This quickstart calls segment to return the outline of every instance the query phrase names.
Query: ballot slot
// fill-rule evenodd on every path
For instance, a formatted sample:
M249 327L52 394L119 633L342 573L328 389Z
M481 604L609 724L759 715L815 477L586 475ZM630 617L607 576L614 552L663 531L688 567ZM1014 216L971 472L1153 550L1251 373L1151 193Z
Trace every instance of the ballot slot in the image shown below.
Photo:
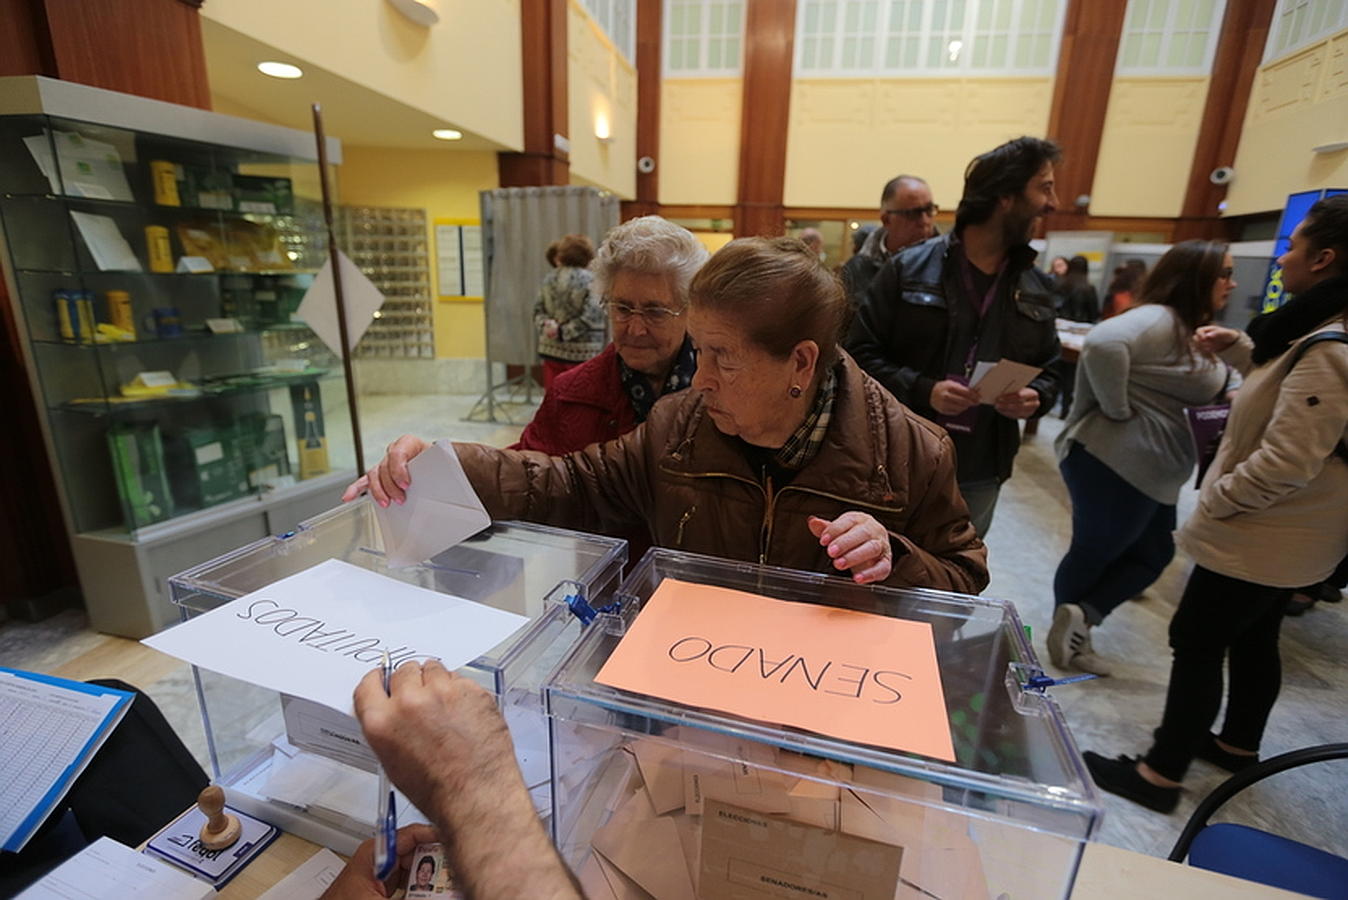
M1038 665L1013 606L993 600L931 591L858 586L846 580L654 549L647 554L622 584L620 627L587 630L545 688L553 757L553 838L591 897L650 897L827 896L880 900L918 898L1068 897L1082 848L1099 826L1102 806L1051 693L1028 710L1015 704L1003 686L1009 666ZM644 693L605 685L601 673L659 591L671 582L731 589L781 601L863 612L930 626L952 752L950 760L836 737L829 733L662 698L657 686ZM762 674L758 650L775 666L788 657L775 642L791 636L766 626L759 642L745 638L714 660L722 669L734 669L744 656L755 680ZM860 686L860 671L848 669L845 683ZM830 687L811 662L811 677Z
M294 532L253 543L170 578L170 593L184 620L199 616L231 601L330 560L338 560L420 588L481 603L525 617L527 621L509 637L458 671L497 695L512 732L518 757L536 807L546 817L552 810L551 746L541 700L542 684L585 630L562 598L578 595L600 607L612 602L626 558L626 541L523 523L498 523L418 566L388 566L372 504L366 498L329 511L300 524ZM193 671L214 781L225 786L230 805L346 854L370 833L375 813L372 763L354 720L267 689L195 667ZM399 821L415 821L417 812L400 799Z

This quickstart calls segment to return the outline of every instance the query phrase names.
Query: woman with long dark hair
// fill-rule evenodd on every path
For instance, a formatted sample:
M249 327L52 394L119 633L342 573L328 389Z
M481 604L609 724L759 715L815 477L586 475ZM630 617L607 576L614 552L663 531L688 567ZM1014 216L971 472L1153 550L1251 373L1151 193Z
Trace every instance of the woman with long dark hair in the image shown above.
M1109 665L1092 648L1090 633L1115 608L1153 583L1173 558L1177 494L1194 469L1195 457L1184 408L1210 403L1227 389L1227 365L1191 346L1195 330L1209 323L1234 288L1231 257L1222 243L1189 240L1172 248L1158 263L1143 287L1140 305L1095 327L1086 337L1078 366L1075 403L1057 445L1061 470L1072 500L1072 540L1054 578L1055 610L1047 644L1053 664L1107 676Z
M1088 751L1084 756L1095 781L1104 789L1163 813L1175 809L1186 770L1195 756L1232 772L1256 763L1263 733L1280 688L1279 630L1287 601L1294 588L1327 578L1348 552L1348 279L1348 194L1317 202L1293 233L1288 251L1279 258L1285 290L1295 295L1283 307L1252 320L1247 335L1213 325L1198 329L1196 348L1215 353L1250 372L1233 406L1223 440L1203 482L1196 511L1178 534L1179 545L1196 563L1171 623L1169 638L1174 655L1163 717L1146 756L1109 758ZM1208 733L1222 704L1224 663L1230 668L1223 727L1219 736Z

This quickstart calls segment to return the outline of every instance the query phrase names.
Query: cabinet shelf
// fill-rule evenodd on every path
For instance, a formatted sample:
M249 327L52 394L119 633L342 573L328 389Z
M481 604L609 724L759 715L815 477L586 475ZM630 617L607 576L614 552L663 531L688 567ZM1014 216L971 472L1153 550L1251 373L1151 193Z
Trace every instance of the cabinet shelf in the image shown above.
M296 385L338 380L338 376L322 368L289 375L256 376L230 383L207 382L190 391L142 398L128 398L110 395L103 398L92 398L86 402L75 400L49 407L50 411L69 413L99 418L117 415L153 411L234 396L262 393Z
M213 342L245 339L278 332L300 332L309 330L308 326L301 323L280 323L263 327L233 332L215 333L207 331L192 331L176 337L148 337L130 341L118 341L86 343L63 340L32 339L32 343L37 345L66 347L81 351L100 350L133 352L139 348L179 345L187 346Z
M245 211L208 207L176 206L111 199L95 198L47 192L39 193L7 192L2 196L6 199L29 200L46 200L56 203L69 203L101 208L107 210L121 209L139 213L150 212L189 217L216 215L228 218L254 221L282 218L292 218L297 214L293 211Z
M271 277L314 275L320 270L315 269L245 270L218 270L200 273L154 272L146 270L54 269L16 268L15 273L22 275L62 276L74 278L79 277L100 276L145 277L159 279L191 279L202 280L212 277L241 275Z

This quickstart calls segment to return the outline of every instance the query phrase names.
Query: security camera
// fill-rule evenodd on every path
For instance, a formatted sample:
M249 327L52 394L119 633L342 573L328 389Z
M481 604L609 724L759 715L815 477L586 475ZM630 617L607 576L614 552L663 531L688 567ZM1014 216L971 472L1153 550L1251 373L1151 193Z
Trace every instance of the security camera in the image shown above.
M656 165L654 158L650 156L642 156L637 161L637 168L640 173L647 174L654 172Z
M1219 166L1212 171L1209 176L1210 182L1215 185L1225 185L1230 183L1234 180L1235 174L1235 170L1229 166Z

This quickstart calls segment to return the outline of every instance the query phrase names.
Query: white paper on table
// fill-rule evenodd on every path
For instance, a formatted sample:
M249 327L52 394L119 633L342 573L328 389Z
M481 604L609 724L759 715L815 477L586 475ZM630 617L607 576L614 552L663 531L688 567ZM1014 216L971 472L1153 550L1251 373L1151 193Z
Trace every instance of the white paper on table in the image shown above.
M391 503L387 508L374 505L383 541L386 563L395 568L415 565L435 556L490 525L490 517L468 479L451 443L442 440L416 456L408 465L410 483L404 504Z
M158 900L200 900L216 896L216 891L210 886L164 863L159 862L107 837L101 837L36 882L19 896L19 900L121 900L128 897L152 897Z
M258 900L317 900L340 873L345 864L341 858L326 848L321 848L306 861L270 889L259 896Z
M412 659L437 658L452 671L492 649L528 622L528 618L451 595L415 586L336 559L330 559L143 640L146 645L206 669L265 688L305 698L353 715L352 693L358 681L378 663L386 649L395 664Z
M374 313L382 307L385 299L378 289L342 251L337 250L348 326L348 351L352 351L372 322ZM338 321L332 262L331 256L318 273L303 298L295 315L309 326L331 350L341 355L340 327Z
M143 271L140 262L121 233L115 221L110 217L71 210L70 213L98 268L103 271Z
M982 404L995 404L998 397L1018 391L1026 386L1041 373L1043 369L1005 359L1001 359L995 363L985 361L977 363L971 379L970 387L980 392Z

